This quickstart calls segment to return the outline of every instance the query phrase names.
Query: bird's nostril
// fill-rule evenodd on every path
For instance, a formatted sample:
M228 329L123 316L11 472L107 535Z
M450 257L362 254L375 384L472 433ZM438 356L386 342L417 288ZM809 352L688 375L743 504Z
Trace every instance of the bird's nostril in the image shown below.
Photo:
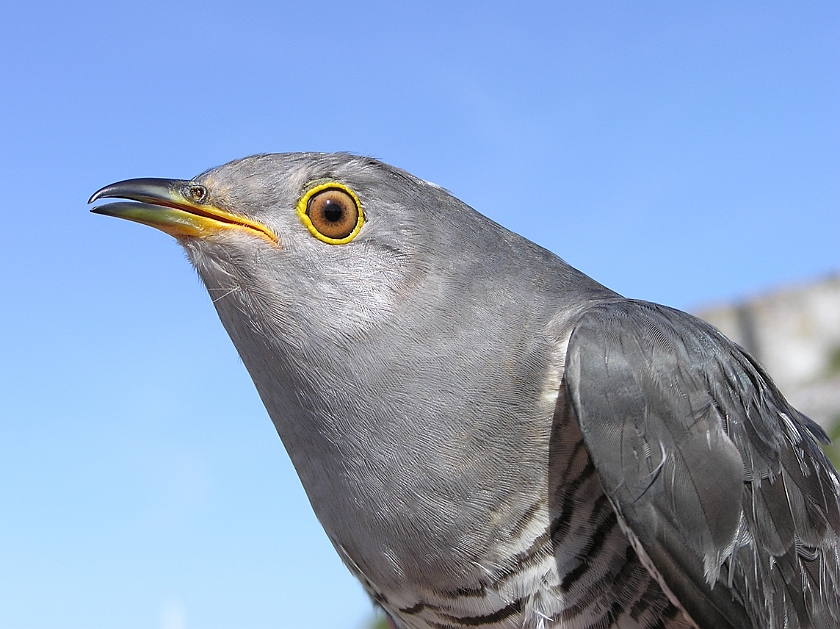
M190 198L194 201L200 203L206 199L207 195L207 191L205 187L200 185L193 185L189 187L188 193Z

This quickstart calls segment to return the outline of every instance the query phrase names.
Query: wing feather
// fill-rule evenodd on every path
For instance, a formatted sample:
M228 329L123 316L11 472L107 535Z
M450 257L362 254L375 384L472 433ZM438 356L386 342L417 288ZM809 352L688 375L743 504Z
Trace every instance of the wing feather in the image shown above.
M703 321L679 311L643 302L619 300L595 306L583 314L571 334L567 356L566 384L581 431L608 496L631 535L635 536L664 580L699 625L711 629L723 620L733 627L783 629L840 627L840 510L838 474L814 440L826 441L825 432L789 405L762 369L746 352Z

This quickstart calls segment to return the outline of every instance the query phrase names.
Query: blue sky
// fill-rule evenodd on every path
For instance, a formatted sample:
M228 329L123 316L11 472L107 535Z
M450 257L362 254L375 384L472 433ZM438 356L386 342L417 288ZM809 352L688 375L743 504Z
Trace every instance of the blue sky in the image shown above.
M0 626L19 628L359 628L371 607L329 547L251 383L195 275L173 239L152 229L87 213L86 198L104 183L139 176L188 178L209 167L252 153L303 150L345 150L378 157L441 185L498 222L529 237L620 293L688 309L818 277L840 268L840 6L835 3L728 2L454 3L246 3L3 3L0 25L0 157L4 204L0 254L4 290L0 313Z

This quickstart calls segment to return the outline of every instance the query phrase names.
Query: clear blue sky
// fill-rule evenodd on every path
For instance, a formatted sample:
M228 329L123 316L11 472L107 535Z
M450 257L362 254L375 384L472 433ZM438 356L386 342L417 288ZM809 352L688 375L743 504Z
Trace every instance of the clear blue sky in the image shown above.
M3 2L0 24L0 163L2 178L0 357L0 628L265 628L358 629L371 606L338 561L311 512L290 463L207 297L174 240L147 227L89 214L85 201L96 188L119 179L142 176L189 178L204 169L250 153L301 150L345 150L376 156L443 186L487 215L543 245L622 294L690 308L824 275L840 267L840 6L835 2L417 3L276 3L179 3Z

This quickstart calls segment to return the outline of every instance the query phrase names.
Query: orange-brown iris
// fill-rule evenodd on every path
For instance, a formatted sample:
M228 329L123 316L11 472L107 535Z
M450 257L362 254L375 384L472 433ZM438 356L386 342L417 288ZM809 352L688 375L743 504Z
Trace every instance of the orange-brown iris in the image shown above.
M306 212L313 226L319 233L327 238L338 240L348 237L356 228L359 222L360 214L354 198L340 188L328 188L315 194L308 200Z

